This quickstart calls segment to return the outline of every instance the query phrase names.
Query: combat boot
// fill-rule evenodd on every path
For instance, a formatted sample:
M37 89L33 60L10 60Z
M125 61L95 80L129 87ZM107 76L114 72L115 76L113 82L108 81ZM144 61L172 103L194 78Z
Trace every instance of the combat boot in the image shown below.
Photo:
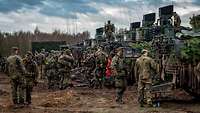
M144 107L144 102L141 102L139 103L140 107Z
M115 101L119 104L125 104L125 102L121 100L117 100Z
M18 103L17 99L13 99L13 104L16 104L14 105L18 104Z
M121 104L125 104L125 102L123 102L122 97L118 96L116 100L116 103Z

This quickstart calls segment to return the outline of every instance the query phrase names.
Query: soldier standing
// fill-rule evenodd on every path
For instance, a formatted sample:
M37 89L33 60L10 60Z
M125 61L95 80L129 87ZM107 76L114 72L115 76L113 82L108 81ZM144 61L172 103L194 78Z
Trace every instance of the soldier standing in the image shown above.
M12 99L14 104L17 105L24 105L24 77L25 79L24 75L26 71L24 66L23 63L22 59L19 55L19 49L16 47L12 47L12 55L11 55L7 58L8 66L8 75L10 78L12 93Z
M25 90L26 98L25 100L27 105L31 104L31 95L33 88L33 86L37 84L37 77L39 73L38 72L37 65L35 61L33 59L33 54L29 51L28 51L25 58L23 60L25 68L26 68L27 74L25 74Z
M46 60L45 56L46 58L44 51L45 50L41 50L43 51L37 54L36 55L36 61L38 66L39 74L38 79L43 79L44 78L44 74L45 62L45 58Z
M96 58L96 68L95 73L98 84L96 87L99 86L101 89L102 87L103 83L102 85L103 79L105 77L106 65L106 59L108 55L104 52L103 53L102 47L99 47L95 54Z
M122 101L122 97L126 89L126 84L127 86L126 79L126 78L124 66L123 50L122 48L118 48L117 50L117 54L113 57L111 64L112 74L115 78L116 95L116 102L120 104L121 104L125 103Z
M70 79L70 73L73 61L74 61L74 59L70 50L68 49L66 50L64 50L59 58L58 57L59 66L60 82L60 86L59 84L60 89L64 89L69 85Z
M175 31L178 32L180 31L181 20L179 15L175 12L173 12L173 20L174 24L173 22L175 29Z
M52 58L47 59L47 63L45 67L45 70L48 81L48 89L50 89L53 85L54 87L55 81L56 80L58 80L58 74L57 76L58 72L58 56L57 55L53 55L53 56L50 57Z
M114 37L113 33L115 32L115 27L113 23L112 25L110 20L109 19L107 25L106 23L104 28L105 30L106 39L110 42L110 41L114 41Z
M139 102L141 107L143 107L143 104L146 103L151 106L152 106L152 98L151 94L152 80L152 73L153 71L157 71L157 65L152 58L148 57L148 50L143 50L142 52L142 56L140 57L136 60L135 69L135 74L137 77L136 76L138 83L138 100Z

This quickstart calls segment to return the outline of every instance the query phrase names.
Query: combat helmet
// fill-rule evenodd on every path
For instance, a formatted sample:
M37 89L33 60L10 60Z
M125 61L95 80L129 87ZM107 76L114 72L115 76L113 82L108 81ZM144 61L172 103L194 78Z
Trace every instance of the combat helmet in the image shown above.
M69 49L64 49L64 53L69 55L70 53L71 55L71 50Z

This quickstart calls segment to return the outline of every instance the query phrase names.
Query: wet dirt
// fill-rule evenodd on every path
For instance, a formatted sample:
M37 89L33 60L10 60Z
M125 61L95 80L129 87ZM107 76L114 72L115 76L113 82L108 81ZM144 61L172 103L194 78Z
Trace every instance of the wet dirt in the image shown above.
M144 107L142 108L138 106L137 99L137 91L135 87L129 87L126 91L124 97L125 104L121 105L115 103L115 89L91 89L83 87L79 88L70 88L63 90L51 90L47 89L47 85L43 81L39 82L37 86L34 88L32 96L32 105L19 108L15 108L13 104L12 104L10 92L11 92L9 81L9 78L4 74L0 73L0 113L200 113L200 102L195 100L190 96L182 90L178 90L175 95L173 99L169 101L165 101L161 102L161 107L157 108Z

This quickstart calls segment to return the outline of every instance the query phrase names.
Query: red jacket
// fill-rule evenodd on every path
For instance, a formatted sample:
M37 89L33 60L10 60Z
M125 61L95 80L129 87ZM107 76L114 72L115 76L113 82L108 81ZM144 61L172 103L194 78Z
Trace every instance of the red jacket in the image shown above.
M109 78L110 77L112 73L111 72L111 66L112 58L108 58L107 64L106 67L106 78Z

